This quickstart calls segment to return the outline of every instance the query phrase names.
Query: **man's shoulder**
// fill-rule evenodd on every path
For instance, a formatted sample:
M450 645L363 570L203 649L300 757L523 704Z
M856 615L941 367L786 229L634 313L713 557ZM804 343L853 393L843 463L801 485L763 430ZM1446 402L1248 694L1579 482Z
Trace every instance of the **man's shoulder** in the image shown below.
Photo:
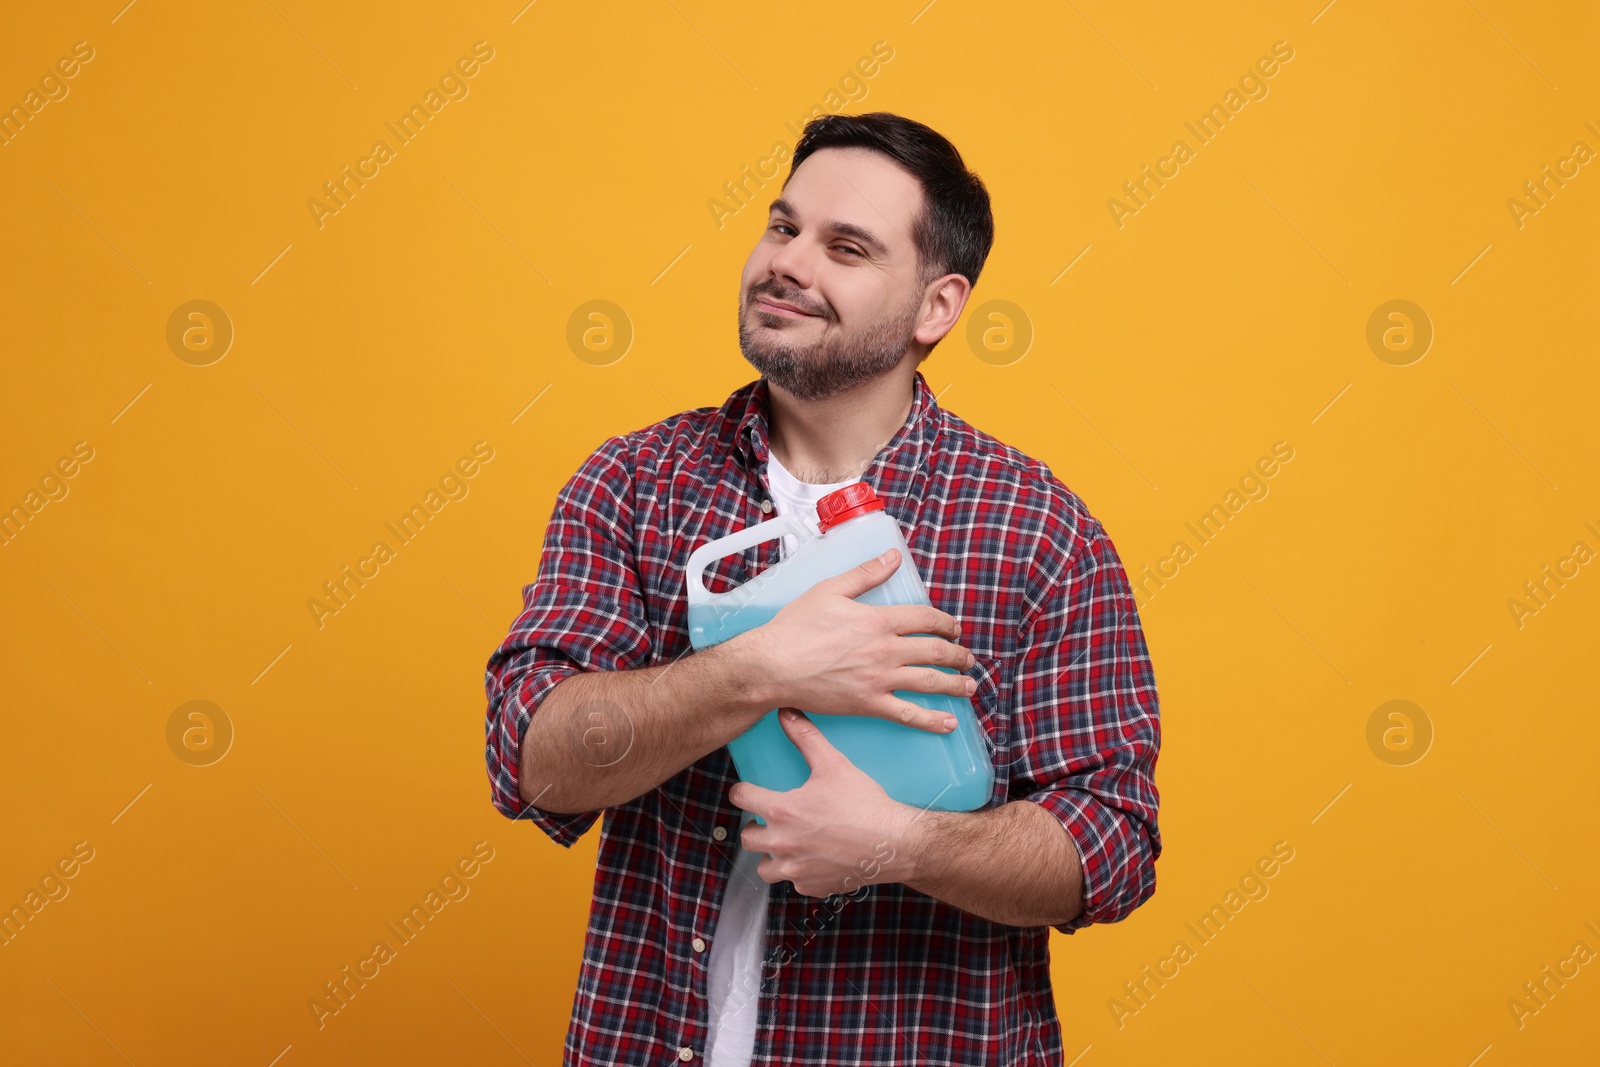
M735 432L743 415L751 383L739 388L720 405L708 405L685 410L631 430L614 434L598 444L590 457L591 462L608 463L627 467L630 474L638 475L641 466L655 467L664 456L681 461L687 457L705 459L718 452L731 449Z
M1059 541L1069 553L1083 542L1104 534L1099 523L1081 497L1059 478L1048 464L945 410L944 440L940 448L951 457L950 476L960 492L970 487L981 489L986 501L1022 524L1038 531L1043 539Z

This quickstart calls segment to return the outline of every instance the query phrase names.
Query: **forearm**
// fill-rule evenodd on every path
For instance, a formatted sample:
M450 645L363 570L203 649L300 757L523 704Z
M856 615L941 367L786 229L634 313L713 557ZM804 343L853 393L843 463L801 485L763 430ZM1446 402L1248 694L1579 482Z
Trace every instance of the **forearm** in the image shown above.
M775 705L759 645L746 634L661 666L618 672L593 671L573 675L552 688L532 715L520 748L518 787L523 803L558 813L594 811L632 801L745 731Z
M907 855L903 878L896 879L892 861L883 874L934 898L990 920L1014 926L1042 926L1067 922L1079 915L1083 906L1083 874L1075 845L1060 820L1040 806L1024 799L977 812L918 811L903 836Z

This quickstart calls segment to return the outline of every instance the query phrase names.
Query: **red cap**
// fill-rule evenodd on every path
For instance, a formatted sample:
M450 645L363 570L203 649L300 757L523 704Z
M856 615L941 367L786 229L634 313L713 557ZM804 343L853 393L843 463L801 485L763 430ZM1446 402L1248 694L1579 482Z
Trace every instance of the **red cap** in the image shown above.
M875 493L870 485L864 482L858 482L825 495L816 503L819 531L824 533L831 527L851 518L876 510L885 510L885 504Z

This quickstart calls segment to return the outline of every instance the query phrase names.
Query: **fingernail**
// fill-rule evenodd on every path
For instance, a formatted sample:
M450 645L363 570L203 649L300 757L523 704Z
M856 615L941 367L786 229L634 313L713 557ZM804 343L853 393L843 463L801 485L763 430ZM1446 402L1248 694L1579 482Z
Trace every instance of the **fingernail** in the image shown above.
M977 687L977 683L975 679L969 678L966 680L965 687L968 694L975 694Z
M891 549L886 551L877 558L877 562L882 563L888 563L892 554L895 550Z
M958 722L954 716L947 716L944 720L944 728L948 731L952 731L956 729Z

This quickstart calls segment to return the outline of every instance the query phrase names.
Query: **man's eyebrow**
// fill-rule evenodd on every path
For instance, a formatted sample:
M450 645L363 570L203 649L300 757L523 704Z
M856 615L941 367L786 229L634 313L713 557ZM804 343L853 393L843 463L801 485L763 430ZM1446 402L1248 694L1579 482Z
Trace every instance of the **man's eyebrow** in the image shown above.
M855 239L880 255L887 256L890 250L873 232L858 225L840 220L830 220L822 224L824 229ZM775 213L798 218L798 213L790 202L780 197L772 202L769 208L769 217Z

